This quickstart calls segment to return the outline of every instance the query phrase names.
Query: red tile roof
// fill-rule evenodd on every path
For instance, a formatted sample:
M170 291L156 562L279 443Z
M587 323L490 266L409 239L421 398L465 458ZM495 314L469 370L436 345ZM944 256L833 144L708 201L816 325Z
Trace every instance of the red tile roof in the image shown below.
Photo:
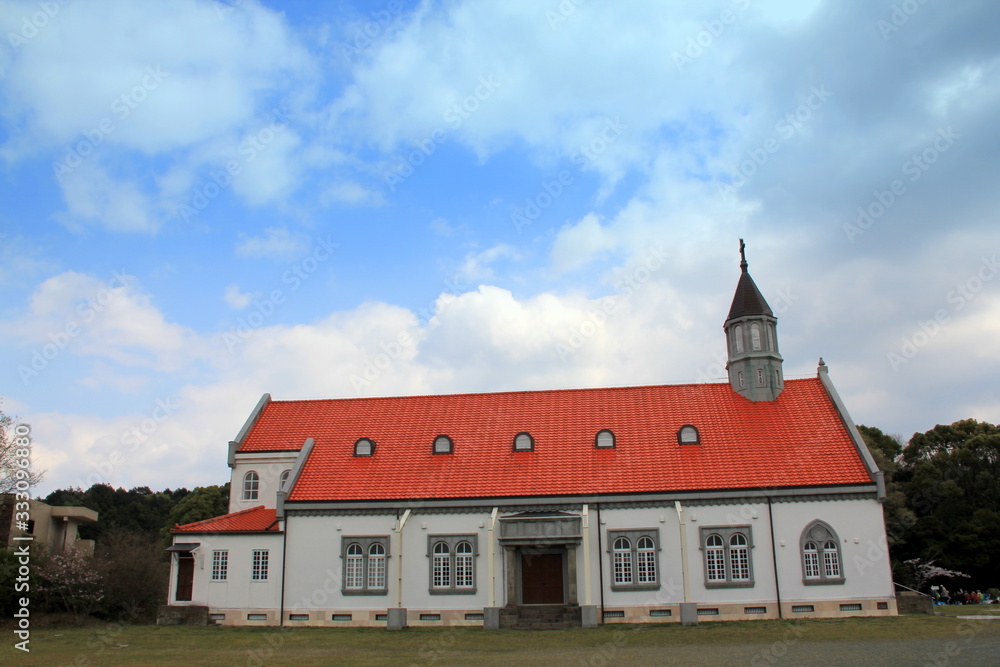
M170 532L175 533L210 533L233 532L278 532L275 509L262 506L257 506L242 511L179 526L175 526Z
M733 392L727 383L452 395L269 402L238 451L298 450L310 436L316 442L288 501L345 501L644 493L656 492L867 484L873 483L832 400L818 379L789 380L775 402L752 402ZM533 452L512 452L512 439L520 431L530 431L536 444ZM701 432L699 445L678 445L677 431L691 423ZM353 457L354 442L364 436L378 443L374 457ZM432 455L432 440L442 433L454 439L454 454ZM617 440L615 449L594 449L594 437L600 429L612 429Z

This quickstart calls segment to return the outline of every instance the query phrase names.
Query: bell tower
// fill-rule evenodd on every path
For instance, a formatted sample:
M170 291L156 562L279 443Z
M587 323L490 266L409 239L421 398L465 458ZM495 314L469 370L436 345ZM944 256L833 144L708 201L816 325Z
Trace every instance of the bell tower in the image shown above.
M774 401L783 389L782 358L778 350L776 327L777 320L749 273L745 253L745 243L740 238L741 274L727 319L724 325L728 354L727 371L732 389L751 401Z

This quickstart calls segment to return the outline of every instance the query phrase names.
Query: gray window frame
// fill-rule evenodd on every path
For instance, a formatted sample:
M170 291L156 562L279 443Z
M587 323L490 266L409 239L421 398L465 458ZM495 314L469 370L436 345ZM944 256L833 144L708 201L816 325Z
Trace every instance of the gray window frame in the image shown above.
M428 576L428 590L430 595L475 595L478 589L478 560L479 556L478 535L474 534L442 534L428 535L427 540ZM456 587L456 546L462 542L469 542L472 548L473 587ZM433 586L434 576L434 546L442 542L449 547L449 587L437 587Z
M755 584L753 558L753 553L755 546L750 525L743 525L739 526L700 526L700 549L703 554L703 580L706 589L729 588L752 588ZM734 580L732 574L731 555L731 539L734 534L741 534L747 539L747 548L749 579L745 580ZM706 545L708 538L712 535L717 535L723 540L723 557L725 576L725 580L708 580L708 553Z
M801 533L799 545L800 562L802 569L802 580L804 585L843 585L846 581L844 563L842 556L841 543L837 534L830 525L823 521L817 519L809 523ZM839 577L830 577L826 575L826 570L824 554L827 550L824 548L827 541L835 543L840 574ZM812 541L818 547L816 552L818 560L819 577L806 578L805 544ZM821 538L811 535L817 528L827 534Z
M612 591L636 591L659 590L661 586L661 576L662 566L660 557L661 549L659 538L658 528L637 528L633 529L607 529L607 539L610 569L610 585ZM630 548L631 567L633 575L633 583L616 583L614 579L614 545L616 540L623 537L629 540ZM649 537L654 542L655 564L655 581L638 583L638 541L643 537Z
M350 536L346 535L341 537L341 594L346 595L388 595L390 547L390 539L388 535L374 536L370 535L360 536ZM385 569L385 586L380 588L368 587L370 551L371 544L380 543L384 549ZM349 545L358 543L362 550L362 569L361 576L362 584L361 588L347 589L346 565L347 561L347 552Z

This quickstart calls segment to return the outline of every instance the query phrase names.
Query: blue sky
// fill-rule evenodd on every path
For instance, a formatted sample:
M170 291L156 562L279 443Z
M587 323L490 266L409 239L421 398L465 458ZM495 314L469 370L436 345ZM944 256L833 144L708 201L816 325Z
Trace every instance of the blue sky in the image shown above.
M99 481L118 486L189 487L226 481L225 448L264 391L280 399L699 382L724 377L723 323L739 273L738 238L746 238L752 275L777 313L786 377L812 376L822 355L855 420L904 436L965 417L999 421L1000 317L997 210L1000 91L999 9L991 2L798 2L612 3L563 1L261 3L169 2L6 2L0 10L0 340L3 409L32 425L36 458L48 476L38 492Z

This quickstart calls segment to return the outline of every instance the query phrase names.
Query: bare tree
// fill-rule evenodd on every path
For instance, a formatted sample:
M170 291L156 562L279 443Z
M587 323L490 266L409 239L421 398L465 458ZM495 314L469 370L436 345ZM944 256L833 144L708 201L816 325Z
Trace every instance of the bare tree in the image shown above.
M29 425L16 423L14 419L2 411L0 406L0 495L17 491L27 493L44 478L44 472L35 468L31 459L31 431Z

